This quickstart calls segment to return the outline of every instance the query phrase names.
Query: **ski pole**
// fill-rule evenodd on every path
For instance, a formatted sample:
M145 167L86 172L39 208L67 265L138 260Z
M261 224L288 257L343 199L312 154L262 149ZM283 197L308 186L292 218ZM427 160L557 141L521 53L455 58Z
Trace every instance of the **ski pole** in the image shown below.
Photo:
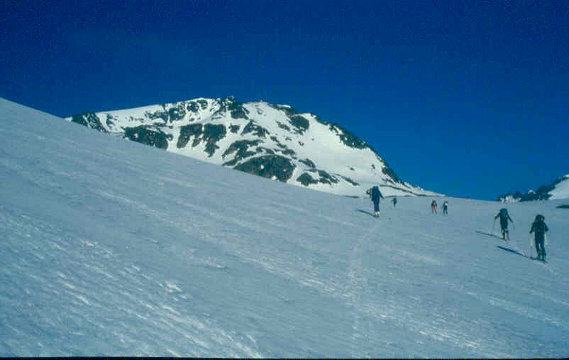
M495 222L496 224L496 220L494 217L494 223L493 221L492 229L491 233L494 234Z
M548 238L547 233L548 232L544 233L544 251L548 246Z

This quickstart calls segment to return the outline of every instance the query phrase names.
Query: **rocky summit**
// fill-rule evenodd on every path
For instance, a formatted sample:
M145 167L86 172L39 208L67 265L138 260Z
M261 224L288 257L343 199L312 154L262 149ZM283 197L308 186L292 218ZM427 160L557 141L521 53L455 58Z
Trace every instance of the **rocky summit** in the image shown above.
M364 196L367 189L378 184L385 196L418 195L437 195L401 180L373 148L341 126L323 121L311 113L301 113L287 105L276 105L261 101L257 102L241 103L232 98L217 99L199 98L194 100L122 110L92 113L88 112L65 119L105 133L118 135L131 140L172 152L286 183L346 196Z

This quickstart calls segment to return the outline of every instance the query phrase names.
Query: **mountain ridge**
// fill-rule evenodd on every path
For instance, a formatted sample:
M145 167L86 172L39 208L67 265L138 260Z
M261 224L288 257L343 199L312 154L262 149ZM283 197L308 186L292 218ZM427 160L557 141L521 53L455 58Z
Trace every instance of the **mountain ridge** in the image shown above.
M548 185L541 185L536 191L530 190L524 194L519 191L511 192L499 196L497 200L504 202L521 202L542 200L569 199L569 173L558 178Z
M137 142L249 173L312 189L348 196L363 196L369 187L379 184L386 195L439 195L402 181L375 149L342 126L322 120L314 114L300 112L289 105L272 104L262 101L243 103L237 101L232 97L215 99L203 98L120 110L97 112L87 112L66 118L66 120L106 133L117 135Z

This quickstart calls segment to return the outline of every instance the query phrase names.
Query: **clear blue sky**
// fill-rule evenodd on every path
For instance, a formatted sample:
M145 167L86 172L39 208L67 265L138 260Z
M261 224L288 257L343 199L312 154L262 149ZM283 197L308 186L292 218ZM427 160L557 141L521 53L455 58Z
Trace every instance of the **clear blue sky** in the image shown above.
M373 146L403 180L449 195L488 199L510 190L525 191L550 182L569 171L569 1L267 1L47 1L0 0L0 96L61 117L87 111L111 110L204 97L233 97L242 102L261 100L288 105L344 126Z

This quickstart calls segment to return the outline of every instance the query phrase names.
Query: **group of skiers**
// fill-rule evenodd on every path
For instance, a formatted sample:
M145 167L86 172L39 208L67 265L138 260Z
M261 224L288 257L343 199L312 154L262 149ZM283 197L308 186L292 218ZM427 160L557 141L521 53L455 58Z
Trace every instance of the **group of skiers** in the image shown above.
M370 197L373 203L374 207L374 217L379 217L380 211L379 205L380 203L380 199L384 198L378 186L374 186L366 191L366 192ZM448 201L445 200L442 206L443 211L443 215L448 215ZM435 200L431 204L431 208L433 213L437 213L437 204ZM397 203L397 198L395 197L392 199L393 207L396 207Z
M443 215L448 215L448 201L445 200L442 205ZM437 214L437 205L438 207L436 200L433 200L431 204L431 209L432 213Z
M544 221L544 215L537 215L530 229L529 234L534 233L534 239L538 260L545 261L546 254L545 250L546 238L546 234L549 230ZM502 208L494 218L495 220L499 218L501 227L502 239L506 240L510 240L508 225L508 221L514 223L508 213L507 209ZM379 217L380 213L379 202L380 204L380 199L384 198L378 186L374 186L365 192L370 196L373 203L374 209L373 217ZM448 215L448 201L445 200L442 205L443 215ZM437 214L437 203L435 199L431 203L431 210L433 214ZM397 199L395 196L392 200L393 206L396 207L397 203Z
M378 186L374 186L366 191L366 192L370 197L373 203L374 207L374 217L379 217L380 213L379 205L380 199L384 198ZM443 215L448 215L448 201L444 200L442 207L443 211ZM437 203L434 199L431 204L431 208L433 213L437 214ZM397 199L395 196L392 200L393 207L396 207L397 203Z

